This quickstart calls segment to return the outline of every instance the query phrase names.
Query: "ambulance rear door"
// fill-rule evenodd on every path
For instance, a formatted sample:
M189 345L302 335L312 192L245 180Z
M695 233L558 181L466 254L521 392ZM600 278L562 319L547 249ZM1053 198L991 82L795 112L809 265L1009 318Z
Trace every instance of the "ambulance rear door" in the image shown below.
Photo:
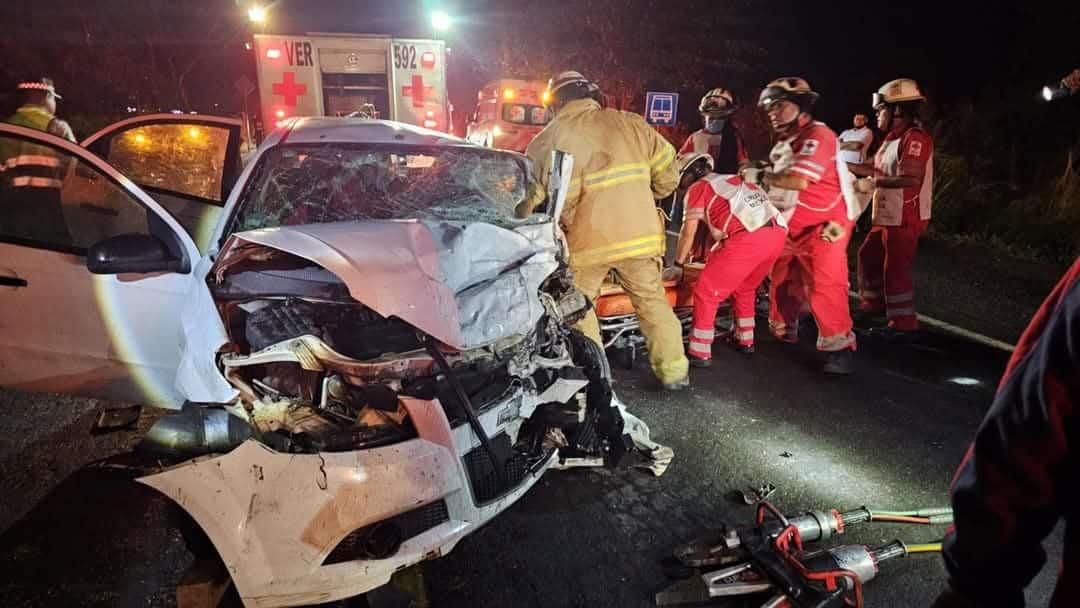
M254 36L258 84L264 133L274 128L285 119L296 116L323 116L321 93L317 63L318 59L317 46L314 40L309 37L268 35L258 34Z
M384 36L357 36L316 38L318 61L321 79L322 114L328 116L346 116L356 112L371 115L371 108L374 107L374 117L382 119L392 119L394 108L391 103L388 76L388 51L390 39Z
M447 93L445 45L443 41L423 39L393 39L391 46L392 88L394 96L395 120L446 132L450 130Z

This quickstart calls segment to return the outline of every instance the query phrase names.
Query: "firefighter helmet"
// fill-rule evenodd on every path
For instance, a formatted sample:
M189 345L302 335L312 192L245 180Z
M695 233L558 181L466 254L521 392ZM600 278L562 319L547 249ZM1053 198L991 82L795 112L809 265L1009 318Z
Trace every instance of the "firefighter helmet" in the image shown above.
M17 89L21 91L44 91L52 95L57 99L63 99L60 95L56 93L55 86L51 78L44 77L36 80L20 82L17 86Z
M710 154L703 152L685 152L677 156L676 163L681 178L689 169L701 173L694 177L698 179L714 169L714 160ZM705 161L704 165L708 167L702 171L702 165L697 161Z
M580 89L584 92L584 96L599 100L600 94L599 86L586 78L579 72L570 70L561 72L549 79L545 97L546 97L556 106L560 106L568 91L567 87L572 87ZM563 91L561 95L559 91Z
M730 115L737 110L737 106L733 94L724 88L717 87L707 92L702 98L699 104L699 112L704 115L708 116L725 117Z
M874 108L887 104L893 104L911 102L918 102L925 101L925 97L922 93L918 84L915 80L906 78L899 78L891 81L881 86L878 91L874 94L872 99Z
M790 101L798 105L802 111L809 111L818 99L820 95L812 89L807 81L800 77L782 77L772 81L763 89L759 97L758 105L767 110L773 103L784 100Z

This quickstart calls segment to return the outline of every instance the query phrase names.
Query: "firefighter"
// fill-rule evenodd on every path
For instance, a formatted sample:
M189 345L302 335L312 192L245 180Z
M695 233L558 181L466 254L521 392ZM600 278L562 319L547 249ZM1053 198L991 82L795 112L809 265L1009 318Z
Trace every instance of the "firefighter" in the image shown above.
M858 252L858 274L860 309L868 313L885 313L888 321L887 333L916 331L919 326L914 304L914 291L911 273L920 236L925 230L931 217L934 145L930 134L919 125L918 116L925 99L917 83L910 79L897 79L884 84L873 97L878 126L885 136L872 164L849 165L856 175L869 177L874 188L872 202L872 228Z
M946 533L943 555L950 576L949 587L938 599L934 608L1024 607L1024 589L1047 561L1042 543L1062 518L1065 522L1063 558L1055 592L1049 604L1050 608L1080 607L1080 469L1077 465L1080 393L1077 371L1080 367L1080 263L1078 259L1045 301L1017 343L992 404L954 478L951 492L955 526Z
M731 295L733 300L733 341L739 351L745 354L753 354L756 290L770 270L783 248L787 233L784 220L765 192L755 185L746 183L739 177L711 172L712 160L708 154L691 152L679 156L680 188L686 188L686 210L674 263L679 268L688 261L699 227L704 225L713 242L706 256L705 266L698 278L693 291L694 310L692 331L688 346L690 364L695 367L711 366L711 348L715 335L715 319L719 304Z
M682 328L666 298L661 275L665 240L663 222L654 201L672 194L678 184L674 148L636 114L601 108L599 87L577 72L569 71L554 76L548 83L554 118L529 145L526 152L538 170L542 187L549 174L552 150L559 150L574 154L572 178L561 220L570 251L569 262L579 290L595 301L606 276L613 270L630 298L641 324L655 375L666 389L678 390L689 385L688 362L683 351ZM579 328L594 341L602 344L598 320L592 311ZM537 192L517 212L525 215L543 201L544 192Z
M15 234L53 244L72 245L72 239L64 217L61 193L65 157L51 147L27 142L14 138L6 138L0 145L0 161L3 171L3 182L7 195L3 204L8 208L0 232ZM7 123L46 132L74 142L75 138L69 125L55 116L58 95L50 78L19 83L18 89L23 95L23 104L7 119Z
M851 374L853 365L853 354L856 344L849 307L848 290L847 245L853 225L840 183L840 173L836 158L838 145L835 133L823 123L814 120L811 110L819 96L803 78L787 77L772 81L761 93L758 105L766 111L778 141L770 154L771 166L766 168L751 166L742 170L745 180L765 186L773 203L783 211L789 227L788 240L770 275L770 329L781 341L797 342L799 317L807 306L818 324L817 348L827 353L824 371L831 374Z
M738 108L733 95L729 91L718 87L707 92L700 101L699 110L702 117L703 128L691 134L684 143L678 153L683 154L691 152L707 153L713 158L713 171L720 174L729 175L737 173L741 165L748 161L741 136L730 118Z

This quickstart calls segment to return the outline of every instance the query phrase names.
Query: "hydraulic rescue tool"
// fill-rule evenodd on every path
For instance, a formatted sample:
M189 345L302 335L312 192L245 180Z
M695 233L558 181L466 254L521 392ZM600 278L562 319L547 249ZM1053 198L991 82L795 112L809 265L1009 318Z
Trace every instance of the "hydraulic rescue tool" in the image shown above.
M676 549L674 556L688 571L688 577L656 594L657 606L676 606L769 593L761 608L828 608L848 606L862 608L862 585L875 577L882 562L911 554L940 551L940 543L907 545L898 540L876 548L859 545L844 545L807 553L803 546L844 533L849 526L867 522L883 522L931 525L952 523L951 510L942 508L903 512L874 511L865 507L849 511L812 511L788 519L768 502L760 502L755 525L732 530L722 529Z

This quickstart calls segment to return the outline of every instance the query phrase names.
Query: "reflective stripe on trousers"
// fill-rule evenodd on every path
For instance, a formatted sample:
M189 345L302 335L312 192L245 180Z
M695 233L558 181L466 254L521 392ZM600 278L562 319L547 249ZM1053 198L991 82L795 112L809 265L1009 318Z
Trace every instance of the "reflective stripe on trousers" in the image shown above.
M40 177L20 176L12 179L12 187L25 187L48 188L59 189L63 187L63 182L59 179Z

